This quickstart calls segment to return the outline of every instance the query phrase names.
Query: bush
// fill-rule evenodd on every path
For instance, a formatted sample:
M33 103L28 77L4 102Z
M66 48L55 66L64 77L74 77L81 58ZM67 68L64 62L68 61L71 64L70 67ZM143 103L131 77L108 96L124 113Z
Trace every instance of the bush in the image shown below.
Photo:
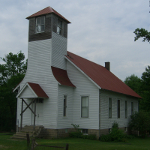
M79 125L74 124L70 124L74 127L75 131L74 132L70 132L69 135L69 137L76 138L82 138L80 137L84 134L82 134L80 128L79 130Z
M111 138L110 134L106 135L101 135L100 140L104 142L108 142L112 141Z
M146 136L147 132L149 132L150 130L150 115L149 113L144 111L139 111L141 112L136 112L135 114L131 115L131 120L129 122L129 127L131 131L139 131L141 136L144 137Z
M124 131L120 129L116 128L112 128L112 130L110 134L110 136L112 141L116 141L120 142L124 141L125 135Z
M79 125L74 124L70 124L74 127L75 131L76 132L71 132L69 133L69 137L74 138L81 138L85 139L96 140L96 135L92 134L94 135L83 135L83 133L82 133L80 128L79 130Z
M90 135L82 135L81 138L86 139L92 140L96 140L96 135L92 134Z
M123 130L119 129L118 123L116 122L114 122L112 126L111 132L107 135L102 135L100 138L100 140L105 142L114 141L121 142L125 141L126 136L127 137Z
M82 133L80 132L70 132L69 135L69 137L74 138L81 138L82 137Z

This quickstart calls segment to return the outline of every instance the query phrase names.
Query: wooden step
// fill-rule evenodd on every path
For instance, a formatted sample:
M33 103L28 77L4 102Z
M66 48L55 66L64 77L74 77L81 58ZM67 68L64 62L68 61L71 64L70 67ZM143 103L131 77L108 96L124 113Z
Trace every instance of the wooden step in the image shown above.
M39 134L39 133L43 127L41 126L36 126L34 131L33 126L25 126L20 132L16 132L16 134L14 134L12 138L15 139L26 139L26 134L28 133L30 137L34 135L35 136L39 136L34 134L37 134L35 133Z

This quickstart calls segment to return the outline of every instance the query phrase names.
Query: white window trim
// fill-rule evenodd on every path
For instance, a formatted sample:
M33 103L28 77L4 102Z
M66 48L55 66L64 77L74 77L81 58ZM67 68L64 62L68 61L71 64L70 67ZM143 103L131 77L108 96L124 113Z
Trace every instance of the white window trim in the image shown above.
M135 114L134 113L134 104L135 103L131 102L131 115Z
M59 19L58 18L57 25L57 33L58 35L62 35L63 25L63 21ZM61 26L60 27L59 22L61 22Z
M63 102L63 117L67 117L67 95L64 95ZM65 101L66 99L66 103ZM65 106L65 104L66 104L66 105Z
M45 16L40 16L36 18L36 24L35 31L36 33L40 33L45 32ZM42 24L40 22L40 26L37 25L37 19L40 18L41 18L44 17L44 24ZM44 25L44 31L37 31L37 28L42 26L43 25Z
M129 118L128 117L128 103L129 102L125 101L125 119Z
M109 118L112 118L112 99L113 98L109 97L109 102L108 106L109 112ZM110 99L111 101L111 108L110 105ZM111 117L110 114L110 110L111 112Z
M81 129L81 133L83 133L83 135L88 135L88 129ZM84 132L85 131L87 132Z
M85 95L87 96L84 95L84 96L82 94L81 99L81 118L89 118L89 100L89 96ZM86 108L88 109L88 113L86 117L83 117L82 114L82 97L87 97L88 97L88 106Z
M117 117L119 119L121 118L121 100L119 99L117 100ZM118 104L120 104L118 105ZM119 103L118 102L119 102Z

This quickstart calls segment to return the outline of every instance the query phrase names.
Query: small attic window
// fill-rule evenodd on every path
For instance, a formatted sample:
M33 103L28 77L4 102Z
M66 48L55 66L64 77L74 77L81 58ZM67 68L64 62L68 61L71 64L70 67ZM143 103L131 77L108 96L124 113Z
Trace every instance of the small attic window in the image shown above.
M57 34L61 35L62 33L62 21L60 20L58 20L57 29Z
M40 16L42 17L37 17L36 20L36 33L39 33L44 32L45 28L45 16Z

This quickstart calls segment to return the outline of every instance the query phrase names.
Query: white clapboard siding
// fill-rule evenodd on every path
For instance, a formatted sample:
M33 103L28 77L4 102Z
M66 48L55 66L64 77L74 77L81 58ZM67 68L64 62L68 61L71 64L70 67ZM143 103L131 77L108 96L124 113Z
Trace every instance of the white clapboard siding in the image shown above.
M64 58L66 54L67 56L67 40L64 36L63 38L62 36L57 34L53 32L52 35L52 66L66 70L66 60Z
M134 111L138 111L138 100L135 98L131 98L133 97L126 96L122 94L110 92L102 90L100 90L100 129L107 129L112 127L112 125L114 122L115 120L119 125L119 127L126 127L128 126L128 122L131 114L131 102L135 103L134 104ZM109 98L112 98L112 118L109 118ZM120 100L120 118L117 118L117 101ZM127 118L125 118L125 101L127 101Z
M24 97L29 98L29 97L32 98L32 97L35 98L35 95L28 86L26 87L25 88L21 94L20 93L20 97L23 97L26 98Z
M44 127L49 128L56 128L57 124L57 109L58 89L58 83L54 77L52 72L51 69L51 54L52 48L51 39L47 39L49 40L45 40L29 42L28 63L28 67L27 72L24 79L23 80L20 85L21 89L26 83L26 82L30 82L39 84L49 97L49 99L45 99L43 103L43 123ZM26 124L30 124L31 122L26 115L25 113L24 116L24 121ZM22 107L17 107L20 109L20 111L18 110L18 118L20 123L20 119L19 115L21 110L21 108ZM21 106L21 102L22 101L18 100L18 106ZM31 117L31 110L29 116Z
M91 129L99 129L99 90L86 76L77 69L69 62L67 62L67 69L68 75L70 79L72 82L76 87L74 90L74 97L72 105L73 105L73 124L76 124L80 126L80 128ZM81 96L89 96L89 117L87 118L81 118Z
M18 98L17 99L17 113L16 118L17 116L16 121L16 125L19 126L20 126L20 121L21 107L21 102L22 100Z
M72 87L59 85L59 89L58 102L58 122L57 127L58 129L65 128L72 128L72 125L71 125L73 122L73 102L74 94L73 96L74 88ZM63 116L64 102L64 94L67 98L67 102L66 115L65 117Z

